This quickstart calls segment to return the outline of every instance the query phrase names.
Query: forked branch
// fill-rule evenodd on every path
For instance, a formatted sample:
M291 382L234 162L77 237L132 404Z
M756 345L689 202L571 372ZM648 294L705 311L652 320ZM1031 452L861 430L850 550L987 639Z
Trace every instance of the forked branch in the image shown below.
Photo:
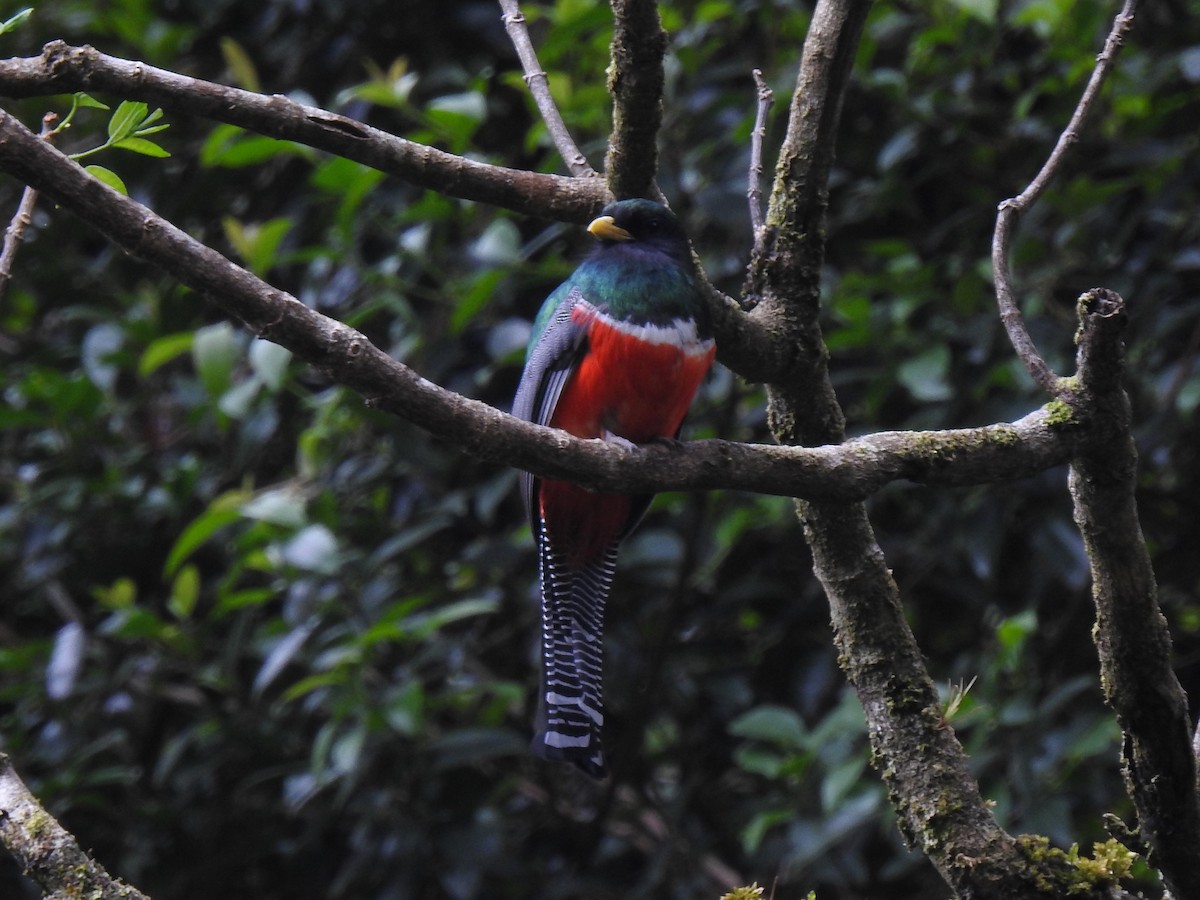
M1115 62L1116 56L1132 24L1138 0L1125 0L1125 4L1116 17L1084 91L1067 126L1060 135L1052 151L1040 170L1024 191L1016 197L1005 200L999 205L992 247L993 272L1000 315L1014 350L1036 383L1049 394L1061 397L1066 387L1045 361L1028 331L1011 285L1010 260L1012 238L1019 217L1035 203L1060 168L1094 108L1102 87Z

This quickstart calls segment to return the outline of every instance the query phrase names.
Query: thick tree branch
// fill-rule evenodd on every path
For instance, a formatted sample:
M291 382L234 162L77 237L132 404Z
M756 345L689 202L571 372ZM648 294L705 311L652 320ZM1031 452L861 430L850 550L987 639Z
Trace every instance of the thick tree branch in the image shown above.
M528 469L547 477L568 478L597 489L637 492L722 487L796 496L850 499L866 497L890 481L903 478L927 483L964 485L1027 476L1068 460L1078 439L1072 429L1059 427L1049 413L1040 410L1012 424L930 433L879 433L842 445L812 448L702 441L677 447L652 447L636 452L533 425L436 386L376 348L360 333L315 311L264 282L137 203L90 177L80 166L37 138L13 117L0 111L0 168L33 185L57 204L77 215L126 250L163 269L262 336L283 345L336 380L364 394L375 406L403 417L477 456Z
M499 0L506 29L523 67L525 81L554 144L569 170L575 177L591 177L597 174L572 138L550 92L548 77L539 62L526 26L526 20L516 0Z
M904 613L897 588L861 504L818 500L797 503L814 559L814 569L827 594L841 662L865 712L874 760L889 788L907 842L925 852L960 898L1037 897L1047 884L1047 861L1036 861L996 823L971 774L961 745L941 716L938 698ZM788 336L793 368L769 387L769 422L778 440L784 444L834 444L844 437L844 418L829 378L827 353L818 322L828 180L842 100L869 6L865 0L821 0L814 11L764 228L758 233L747 292L760 300L751 317Z
M58 40L46 45L40 57L0 60L0 95L18 98L79 91L110 93L159 105L165 109L236 125L269 136L305 144L361 163L418 186L528 214L563 221L586 222L609 198L605 184L598 178L572 178L489 165L406 140L329 111L300 104L280 95L268 96L184 76L141 63L105 55L88 46L75 47Z
M270 97L172 73L139 63L105 55L90 47L73 47L58 41L48 44L40 57L0 60L0 95L15 97L45 96L82 90L113 93L124 98L139 99L176 112L211 118L277 138L291 140L349 158L414 184L445 193L559 221L586 222L611 196L600 178L565 178L487 165L410 142L330 112L301 105L280 96ZM711 288L710 301L722 361L754 383L770 381L787 353L764 323L752 322L733 301Z
M823 263L828 178L833 159L842 101L870 0L842 0L819 3L814 11L791 104L786 135L780 153L764 226L757 234L745 293L756 305L749 316L778 338L764 348L764 357L774 350L782 355L769 364L776 375L767 408L773 431L782 443L823 443L841 440L845 421L828 379L827 355L818 320L820 309L820 274Z
M50 898L93 898L97 900L146 900L145 895L115 879L81 849L75 839L38 803L13 768L7 755L0 753L0 840L19 862L26 875L39 884Z
M610 192L618 198L655 196L654 181L657 169L657 136L662 122L663 64L667 43L654 0L612 0L614 28L608 86L613 99L613 126L606 162L606 175Z
M1067 126L1059 136L1055 146L1040 171L1020 195L1003 201L999 206L993 239L992 252L994 280L1001 317L1015 351L1036 383L1048 393L1059 397L1070 388L1050 368L1040 354L1028 331L1012 290L1009 260L1013 233L1019 217L1035 203L1061 166L1071 147L1077 141L1087 119L1094 107L1104 82L1115 62L1116 56L1132 24L1137 0L1126 0L1124 7L1116 17L1084 91Z
M1129 401L1122 387L1123 353L1120 337L1126 321L1125 302L1116 293L1098 288L1081 296L1077 382L1070 402L1087 420L1087 440L1071 467L1070 483L1075 513L1090 559L1097 618L1094 635L1100 658L1103 687L1125 736L1123 760L1126 787L1135 804L1142 839L1151 849L1150 862L1161 871L1165 882L1174 897L1200 897L1200 869L1195 860L1200 840L1200 793L1186 698L1172 668L1170 634L1156 597L1157 589L1135 503L1137 456L1132 434Z

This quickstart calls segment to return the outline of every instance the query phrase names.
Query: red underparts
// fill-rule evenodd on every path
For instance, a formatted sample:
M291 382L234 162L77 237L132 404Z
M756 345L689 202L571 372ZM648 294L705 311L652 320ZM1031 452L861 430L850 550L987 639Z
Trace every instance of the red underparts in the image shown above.
M657 437L674 437L715 354L715 346L689 348L691 353L674 341L651 343L624 331L588 307L575 309L574 320L588 323L588 350L563 389L549 424L584 438L604 437L607 433L640 444ZM633 503L631 496L596 493L566 482L544 481L541 485L540 508L553 546L567 552L567 562L576 569L597 558L633 524L630 520Z

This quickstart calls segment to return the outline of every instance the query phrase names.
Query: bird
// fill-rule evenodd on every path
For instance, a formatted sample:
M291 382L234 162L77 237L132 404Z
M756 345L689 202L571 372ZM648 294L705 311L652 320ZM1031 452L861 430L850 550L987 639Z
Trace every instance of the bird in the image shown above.
M716 348L704 299L697 286L689 242L676 216L664 205L645 199L625 199L608 204L586 229L598 242L571 275L548 296L535 320L513 406L514 416L585 438L597 438L625 445L677 440L684 417L715 356ZM521 491L537 547L541 603L541 673L532 752L543 759L568 762L595 780L608 775L601 741L604 718L602 687L602 648L604 613L616 566L618 547L643 517L653 496L594 492L565 481L545 479L524 471L520 478Z

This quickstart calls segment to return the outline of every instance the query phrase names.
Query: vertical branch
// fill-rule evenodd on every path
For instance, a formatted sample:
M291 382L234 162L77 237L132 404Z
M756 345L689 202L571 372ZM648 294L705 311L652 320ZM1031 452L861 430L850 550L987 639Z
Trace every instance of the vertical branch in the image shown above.
M766 120L774 101L774 94L766 82L760 69L755 68L752 72L757 90L757 108L754 128L752 133L747 195L752 229L756 239L764 223L761 182L764 170L763 161L763 148L766 132Z
M502 19L510 39L516 50L524 71L524 79L555 146L572 174L578 177L589 177L597 174L572 138L552 97L546 72L541 68L526 26L526 20L516 0L499 0L503 13Z
M25 232L32 220L32 214L37 201L38 191L26 185L16 211L5 232L3 246L0 250L0 306L4 302L11 279L14 262ZM59 115L53 112L48 112L43 117L41 131L39 135L43 140L50 140L55 133Z
M1009 260L1013 233L1019 216L1035 203L1059 169L1071 147L1077 140L1095 104L1105 80L1113 66L1118 52L1132 24L1137 0L1125 0L1124 6L1116 17L1084 91L1067 126L1059 136L1055 146L1040 171L1020 195L1003 201L999 206L993 239L992 254L994 279L1000 315L1014 349L1037 384L1044 390L1056 396L1063 393L1064 387L1058 377L1043 359L1027 329L1012 289Z
M926 854L958 895L965 898L1039 896L1051 861L1033 861L996 822L981 795L958 740L942 716L937 694L905 616L899 592L861 503L797 502L818 577L828 598L840 661L864 709L874 761L886 782L906 841ZM791 347L792 366L768 386L770 427L781 444L839 443L844 437L844 418L830 380L819 317L828 180L842 101L870 4L867 0L818 0L808 35L764 227L759 231L748 278L748 293L760 300L751 315Z
M1082 295L1079 305L1081 324L1078 355L1078 389L1071 402L1090 425L1084 449L1072 463L1069 480L1077 519L1090 561L1097 618L1094 632L1106 698L1116 713L1124 735L1123 774L1137 813L1142 840L1151 848L1150 860L1161 872L1173 897L1200 897L1200 867L1196 863L1196 847L1200 845L1200 793L1186 698L1172 667L1170 633L1156 598L1157 588L1135 505L1137 456L1132 433L1129 401L1122 387L1123 353L1120 336L1126 322L1125 303L1117 293L1097 288Z
M613 100L613 124L606 164L606 174L610 191L617 199L652 196L657 164L657 135L662 123L663 63L667 42L654 0L612 0L614 28L608 84Z

